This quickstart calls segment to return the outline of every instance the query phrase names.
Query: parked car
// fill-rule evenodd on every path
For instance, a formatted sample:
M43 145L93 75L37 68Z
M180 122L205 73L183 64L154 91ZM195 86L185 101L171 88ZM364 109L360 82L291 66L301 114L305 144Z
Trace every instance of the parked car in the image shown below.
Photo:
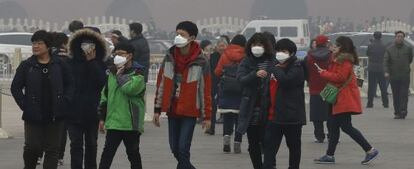
M32 55L32 51L31 40L32 33L14 32L16 33L0 33L0 73L3 74L9 72L11 72L12 68L11 64L16 52L16 48L20 48L22 56L22 59L26 59Z

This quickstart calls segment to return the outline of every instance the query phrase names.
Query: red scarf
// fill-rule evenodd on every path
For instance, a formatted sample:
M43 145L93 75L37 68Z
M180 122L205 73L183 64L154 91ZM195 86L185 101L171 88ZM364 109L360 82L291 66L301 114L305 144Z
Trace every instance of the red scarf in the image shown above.
M279 86L279 82L273 77L273 73L271 76L270 83L270 99L271 101L270 106L268 110L269 111L268 120L273 120L275 118L276 114L275 105L276 105L276 101L277 91Z
M174 52L175 68L175 72L181 74L183 73L188 64L195 60L199 55L201 51L201 49L198 43L196 42L191 42L190 47L189 54L187 55L182 55L180 49L181 48L175 47Z

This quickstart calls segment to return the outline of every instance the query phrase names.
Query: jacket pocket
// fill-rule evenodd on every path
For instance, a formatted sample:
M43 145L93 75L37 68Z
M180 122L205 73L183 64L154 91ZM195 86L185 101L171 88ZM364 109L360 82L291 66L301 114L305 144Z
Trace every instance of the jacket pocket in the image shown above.
M193 114L194 116L195 111L199 111L200 107L200 102L203 100L200 100L198 89L198 81L193 81L195 82L187 83L181 83L178 96L179 100L178 101L177 114L189 115Z

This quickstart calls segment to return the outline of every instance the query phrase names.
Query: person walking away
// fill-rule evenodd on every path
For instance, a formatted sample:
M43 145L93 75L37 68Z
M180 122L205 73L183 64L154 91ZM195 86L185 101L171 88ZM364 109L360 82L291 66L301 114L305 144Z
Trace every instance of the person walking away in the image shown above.
M395 42L391 46L387 48L384 58L384 65L385 77L389 79L390 81L393 97L394 115L395 115L394 119L405 119L408 113L407 110L408 98L410 79L410 73L411 71L410 66L413 60L413 49L404 43L405 33L401 31L397 31L395 34Z
M384 108L388 108L389 106L388 100L387 85L387 81L384 75L384 55L386 50L386 46L383 43L381 39L382 37L382 33L380 32L376 32L373 34L374 38L373 42L368 46L367 54L368 58L368 101L366 107L369 108L373 108L373 101L376 94L377 88L377 84L379 85L381 93L383 106Z
M270 102L268 106L267 124L265 129L264 148L264 160L263 169L274 169L274 159L279 149L279 148L284 135L286 142L289 151L289 169L300 169L301 151L301 146L302 126L306 124L305 100L304 87L305 76L302 64L296 57L297 48L295 43L288 39L281 39L276 44L276 60L271 64L269 85L267 97Z
M133 61L134 48L126 42L121 42L115 46L115 52L114 65L110 68L111 72L108 77L107 83L101 93L100 110L100 121L99 128L101 132L106 132L106 137L104 149L100 160L99 169L109 169L120 143L123 142L125 146L127 155L131 165L131 169L142 169L141 155L139 151L140 137L144 130L145 106L145 95L146 83L143 75L144 67Z
M144 74L145 78L145 82L148 82L148 78L150 62L150 52L148 43L146 39L143 35L142 33L143 29L143 27L141 23L131 23L130 25L129 23L130 34L131 40L130 38L130 43L134 48L134 61L141 65L145 67L145 71Z
M319 72L322 78L326 80L340 90L336 98L336 102L333 104L330 128L330 135L328 148L326 155L314 160L315 163L320 164L334 164L335 160L334 156L338 142L340 129L348 135L361 146L366 154L365 158L361 162L361 164L365 165L369 164L378 157L379 151L371 146L359 130L353 127L352 122L352 115L362 114L362 110L360 92L357 84L356 77L353 70L353 65L358 65L358 58L355 47L352 41L349 37L342 36L337 38L333 53L334 59L328 69L319 69Z
M71 113L66 123L68 125L69 137L71 142L70 146L71 160L71 169L97 169L97 164L96 160L97 152L98 125L99 121L97 112L97 108L99 104L100 93L106 81L106 67L105 62L107 49L106 49L105 40L96 32L92 31L92 29L82 29L73 34L69 43L71 60L70 61L71 66L75 79L75 94L74 101L71 107Z
M43 169L57 169L61 138L61 133L65 124L63 123L69 112L67 111L73 99L74 88L73 83L73 77L68 64L60 59L56 56L51 55L50 50L52 42L51 34L43 30L34 33L31 39L33 56L21 62L17 69L11 85L11 92L18 106L23 112L22 118L24 122L24 148L23 153L24 169L35 169L38 157L44 150L45 154Z
M82 22L78 20L74 20L69 24L68 29L72 35L73 34L75 33L75 32L84 28L84 26L83 22Z
M308 52L308 56L304 59L305 63L307 79L309 87L310 99L309 105L310 107L310 121L312 121L314 128L314 135L316 143L323 143L326 137L324 129L324 122L327 122L327 128L329 134L329 124L328 117L330 110L330 105L321 98L320 93L326 85L327 81L321 77L318 71L318 67L323 69L327 69L332 61L332 53L327 46L328 41L328 37L324 35L320 35L315 38L316 48Z
M230 45L227 47L221 57L215 70L215 75L220 78L219 87L218 100L218 113L223 114L223 152L228 153L231 151L231 136L236 128L237 130L239 108L242 95L241 86L237 79L237 70L240 63L245 56L245 50L246 38L242 35L236 35L231 41ZM242 135L236 132L237 135L234 136L234 153L238 154L241 153L241 149Z
M237 78L242 86L242 96L240 105L238 125L235 135L243 135L247 132L249 155L254 169L262 169L263 166L262 149L264 137L264 129L266 122L266 110L264 110L267 106L268 102L266 100L266 89L268 89L268 83L270 76L268 72L272 61L274 58L274 47L267 36L262 33L255 33L248 41L245 49L246 56L240 64L237 73Z
M153 122L155 126L160 127L160 121L159 117L161 112L166 112L168 116L169 142L172 153L178 162L176 169L195 169L190 160L190 151L193 134L196 123L197 117L204 117L203 128L209 129L211 123L210 122L212 102L211 93L211 74L208 60L204 57L198 44L195 40L198 33L197 25L189 21L183 21L178 24L176 28L176 37L174 41L174 45L167 54L164 60L158 75L154 105L154 115Z
M128 39L127 38L123 36L122 32L118 30L114 30L112 31L111 32L111 41L113 44L115 46L120 43L123 42L128 42Z
M67 35L62 32L56 32L52 33L52 35L53 40L52 47L52 55L57 56L61 59L66 62L69 62L68 45L69 39ZM61 137L60 152L59 154L58 165L62 166L64 163L64 156L66 148L66 144L68 135L68 131L67 126L65 123L64 126Z
M221 56L224 52L230 42L228 41L228 37L226 36L221 36L217 41L215 45L215 52L212 53L209 60L210 64L211 75L212 83L211 96L212 94L212 108L211 125L210 129L206 131L206 134L210 135L214 135L215 133L215 129L216 123L222 123L222 119L223 120L221 116L218 120L216 119L218 99L217 95L218 93L219 77L216 76L214 72L216 68Z

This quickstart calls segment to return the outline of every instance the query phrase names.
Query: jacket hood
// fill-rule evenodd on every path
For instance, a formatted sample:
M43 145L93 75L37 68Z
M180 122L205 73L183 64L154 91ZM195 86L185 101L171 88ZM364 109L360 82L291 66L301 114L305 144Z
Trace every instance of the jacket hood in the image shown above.
M352 62L353 65L355 61L354 58L353 54L347 53L341 53L337 55L336 60L337 62L342 63L343 63L343 62L348 60L348 61Z
M320 61L324 61L328 60L331 55L331 52L328 47L321 47L310 51L310 53L313 57L316 60Z
M228 58L230 61L235 62L239 62L244 58L245 54L245 50L242 46L232 44L228 46L224 52L224 56Z
M83 29L78 31L72 35L69 43L69 47L70 57L71 57L76 60L86 60L83 56L83 52L81 48L81 43L85 40L89 40L93 42L96 46L96 56L98 60L106 61L107 57L107 47L105 39L99 34L91 30L87 29Z

